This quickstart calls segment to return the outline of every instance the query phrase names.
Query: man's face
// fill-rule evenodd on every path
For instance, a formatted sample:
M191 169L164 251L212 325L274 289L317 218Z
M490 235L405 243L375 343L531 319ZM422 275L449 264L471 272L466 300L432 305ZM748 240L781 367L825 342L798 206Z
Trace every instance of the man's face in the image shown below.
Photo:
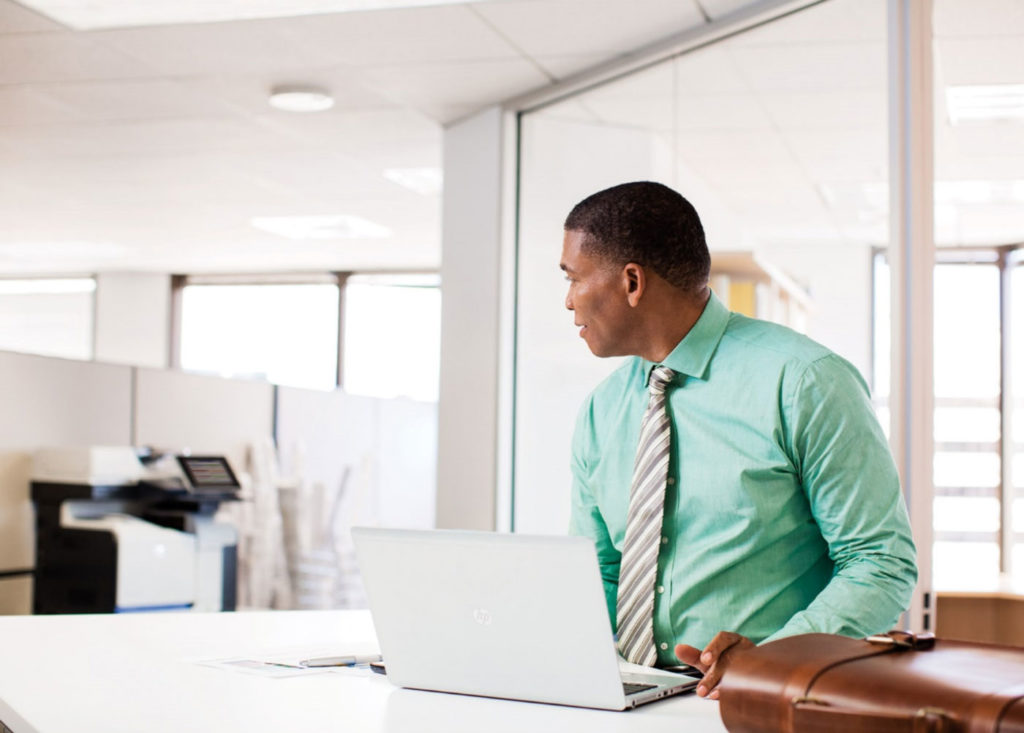
M632 354L631 341L635 334L633 327L633 310L628 303L628 283L622 269L595 255L585 252L582 247L586 235L581 232L567 230L564 239L561 266L569 283L565 306L575 314L574 322L591 351L598 357Z

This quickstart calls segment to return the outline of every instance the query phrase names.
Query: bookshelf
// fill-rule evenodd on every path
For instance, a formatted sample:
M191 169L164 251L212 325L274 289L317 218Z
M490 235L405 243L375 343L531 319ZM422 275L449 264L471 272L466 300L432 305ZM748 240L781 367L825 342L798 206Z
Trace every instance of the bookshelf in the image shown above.
M782 324L801 332L806 332L808 314L812 306L810 295L804 287L783 271L755 252L711 252L710 287L730 310L749 316Z

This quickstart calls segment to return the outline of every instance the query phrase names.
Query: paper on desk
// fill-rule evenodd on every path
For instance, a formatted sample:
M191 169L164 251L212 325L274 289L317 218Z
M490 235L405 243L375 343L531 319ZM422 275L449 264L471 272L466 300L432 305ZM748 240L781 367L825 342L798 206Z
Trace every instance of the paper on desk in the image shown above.
M307 668L282 662L271 661L265 658L239 657L235 658L208 660L200 660L196 662L201 665L254 675L273 678L298 676L322 673L324 668Z
M188 660L200 665L271 678L278 678L302 676L314 674L365 674L369 672L368 666L362 665L351 667L305 667L300 664L301 660L338 655L326 652L321 647L313 648L305 647L300 649L293 649L267 654L255 654L213 659L198 659Z

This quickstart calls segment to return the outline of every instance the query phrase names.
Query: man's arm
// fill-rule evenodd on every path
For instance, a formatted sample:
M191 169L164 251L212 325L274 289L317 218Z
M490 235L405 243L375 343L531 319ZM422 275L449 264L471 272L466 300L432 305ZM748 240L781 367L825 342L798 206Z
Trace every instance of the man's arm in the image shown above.
M768 641L792 635L815 632L862 636L888 630L907 606L917 577L915 552L895 465L869 400L866 387L852 366L833 354L810 365L799 378L783 406L787 421L787 451L793 457L814 517L827 544L835 569L832 579L807 608L791 617ZM717 700L719 684L733 655L755 646L748 638L725 630L717 634L702 651L685 644L676 645L676 657L706 673L697 694Z
M835 354L810 364L795 384L786 410L788 448L797 468L813 515L836 569L831 580L806 609L798 613L766 641L803 633L822 632L858 637L888 630L908 606L917 576L916 555L896 467L868 396L867 388L854 368Z
M571 460L572 482L571 511L569 534L588 537L594 540L610 618L613 629L616 624L616 606L621 553L614 547L605 522L589 484L589 473L586 456L586 443L592 431L589 414L590 400L580 410L573 438Z

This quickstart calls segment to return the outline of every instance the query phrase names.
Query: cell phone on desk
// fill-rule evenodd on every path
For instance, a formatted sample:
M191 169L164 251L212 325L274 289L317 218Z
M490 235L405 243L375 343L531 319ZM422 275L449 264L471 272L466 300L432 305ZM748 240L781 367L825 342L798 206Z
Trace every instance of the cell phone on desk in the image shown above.
M703 673L698 668L684 664L663 668L663 670L699 679L703 678Z

